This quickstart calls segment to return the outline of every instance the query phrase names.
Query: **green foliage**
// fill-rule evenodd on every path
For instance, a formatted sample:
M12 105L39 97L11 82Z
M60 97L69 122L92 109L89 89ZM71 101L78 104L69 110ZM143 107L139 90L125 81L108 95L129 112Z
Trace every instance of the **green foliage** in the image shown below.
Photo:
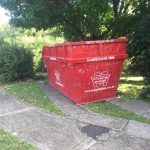
M130 73L137 75L141 75L144 76L147 82L150 83L150 56L150 27L149 29L150 23L150 1L148 0L138 1L140 0L134 0L136 1L131 1L132 5L130 5L128 13L124 13L123 15L119 15L118 10L115 19L108 20L108 27L110 35L108 35L112 38L117 37L128 37L129 39L129 43L127 47L127 51L129 55L129 59L128 63L125 64L125 68L124 71Z
M111 18L108 22L109 37L111 38L120 37L127 37L132 40L132 35L134 34L135 30L134 31L135 26L139 21L139 20L145 16L150 13L150 1L148 0L131 0L133 1L127 0L113 0L114 18Z
M20 79L29 78L33 76L33 56L32 52L22 47L12 46L11 46L4 44L5 45L1 45L0 52L0 80L1 82L5 82L12 81Z
M64 113L51 101L50 100L41 89L38 84L37 82L30 80L32 81L24 82L17 82L6 86L5 88L9 93L13 94L17 97L23 101L27 102L28 103L43 109L49 112L52 112L60 115L64 115Z
M5 44L7 45L19 47L23 47L26 49L31 49L34 55L33 59L34 63L34 69L35 71L39 71L44 70L41 60L41 55L42 47L47 44L52 44L60 42L63 42L64 40L63 36L61 32L55 28L44 30L38 30L38 31L34 28L29 29L19 28L13 27L8 25L6 26L2 26L0 29L0 47Z
M107 115L116 117L123 118L129 120L135 120L140 122L144 122L145 123L150 124L150 119L148 119L142 116L138 115L137 115L134 113L127 110L123 109L118 106L115 105L108 102L104 102L106 101L102 102L99 102L91 103L87 105L90 110L94 112Z
M140 97L140 91L141 93L143 86L144 88L144 81L143 77L139 76L125 76L121 77L118 89L118 93L121 98L121 99L129 101L128 100L134 99L134 100L139 98L139 97L143 99L144 99L144 97Z
M132 40L129 46L130 49L129 54L133 57L132 62L132 68L134 71L138 71L146 78L150 78L150 45L150 27L149 29L150 23L150 13L139 20L135 26L133 35Z
M51 0L53 1L43 0L44 1L38 0L35 1L21 0L20 1L16 0L11 1L5 0L1 0L0 4L4 7L8 9L9 9L12 18L11 21L12 24L17 26L28 27L34 27L38 29L44 28L45 29L57 26L60 30L64 32L66 38L70 40L78 40L97 39L101 39L104 37L103 36L107 35L107 28L105 28L105 24L107 19L111 18L113 15L112 7L111 4L111 0L95 0L97 1L89 0L73 0L75 1L69 0Z
M140 93L140 98L141 98L145 99L150 100L150 83L149 85L147 84L148 85L144 87Z
M130 68L131 64L131 60L130 59L126 59L128 60L125 60L123 65L122 76L127 76L132 75L132 72Z
M34 146L23 141L18 139L18 138L12 135L9 135L11 134L4 132L1 128L0 131L0 150L36 150L38 149Z
M139 0L94 0L96 1L90 0L50 0L52 1L46 0L35 0L37 1L31 0L32 1L24 0L1 0L0 5L1 5L9 10L11 14L11 23L16 26L19 26L27 28L34 27L38 29L45 29L49 28L56 27L63 31L66 39L71 40L85 40L106 39L111 38L117 36L126 36L131 30L134 23L135 18L137 18L134 14L138 14L139 10L143 10L144 6L149 4L148 0L141 1ZM147 13L147 11L142 11L143 13Z

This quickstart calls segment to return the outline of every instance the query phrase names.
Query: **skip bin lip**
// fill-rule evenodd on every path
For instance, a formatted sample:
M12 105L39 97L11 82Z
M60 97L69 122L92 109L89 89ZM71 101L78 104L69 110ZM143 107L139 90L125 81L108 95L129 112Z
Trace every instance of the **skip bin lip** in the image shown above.
M71 63L84 63L88 62L86 63L92 62L107 61L120 59L124 59L128 58L128 55L126 54L123 54L119 55L112 55L108 56L96 57L84 58L72 59L62 58L60 57L42 56L46 59L48 59L52 61L64 62L68 63L66 62Z
M85 41L73 42L65 42L54 45L47 45L44 47L50 47L65 46L70 46L79 45L83 45L98 44L113 43L122 42L127 43L128 41L128 39L126 38L120 38L118 39L104 40L89 41Z

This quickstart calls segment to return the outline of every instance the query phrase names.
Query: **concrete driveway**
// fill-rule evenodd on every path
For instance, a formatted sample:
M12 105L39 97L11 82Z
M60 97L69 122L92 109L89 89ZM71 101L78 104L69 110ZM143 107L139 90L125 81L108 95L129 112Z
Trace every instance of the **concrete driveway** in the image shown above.
M0 127L7 131L32 144L36 145L37 148L43 150L130 150L150 150L150 125L145 124L134 121L130 121L126 120L93 113L88 111L82 107L77 106L60 93L51 87L43 85L43 88L48 91L50 90L52 92L48 92L58 105L62 105L61 109L69 115L67 116L60 116L50 113L45 112L42 110L29 105L22 102L13 96L9 95L1 86L0 88Z

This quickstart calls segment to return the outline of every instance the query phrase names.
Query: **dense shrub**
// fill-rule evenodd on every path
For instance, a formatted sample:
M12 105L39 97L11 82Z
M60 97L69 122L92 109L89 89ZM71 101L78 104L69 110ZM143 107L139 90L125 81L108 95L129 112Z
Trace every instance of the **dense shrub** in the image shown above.
M131 60L130 70L136 74L142 75L144 78L144 82L145 86L144 87L141 91L140 96L142 98L149 98L150 96L150 60L150 27L149 29L150 23L150 14L147 14L147 15L141 18L135 25L134 31L132 36L131 37L132 40L131 41L128 47L129 51L128 49L129 54L132 59Z
M34 65L34 70L37 71L41 71L45 70L42 68L45 66L41 66L41 51L43 46L48 44L52 44L59 43L64 41L63 34L59 33L56 28L49 29L45 30L37 30L34 28L29 29L19 28L13 27L9 25L4 26L0 27L0 46L1 48L1 43L3 44L5 41L5 44L10 45L18 45L27 49L31 49L34 55L33 59Z
M133 36L130 44L129 47L130 50L129 53L132 57L132 69L133 69L135 73L135 71L139 71L141 75L143 75L145 77L146 81L149 81L150 77L150 27L149 29L150 23L150 14L148 15L147 15L141 19L139 21L136 25L135 27Z
M33 76L33 56L32 52L22 47L12 46L4 44L0 46L0 81L3 82L14 81L20 79L29 78Z
M140 93L140 98L149 99L150 99L150 85L148 85L144 87Z

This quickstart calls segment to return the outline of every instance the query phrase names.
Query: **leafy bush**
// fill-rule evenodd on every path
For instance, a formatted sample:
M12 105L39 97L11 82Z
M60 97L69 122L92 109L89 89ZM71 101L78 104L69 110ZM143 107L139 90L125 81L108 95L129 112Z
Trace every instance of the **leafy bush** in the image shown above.
M14 81L20 79L29 78L33 76L33 56L32 52L27 49L26 49L22 47L12 46L4 44L0 46L0 81L3 82Z
M130 56L132 56L132 68L135 72L136 71L138 70L142 76L143 75L147 80L149 78L150 80L150 27L149 29L150 23L150 14L149 14L144 17L137 23L135 27L134 32L131 43L130 43L129 47L130 51L129 52Z
M149 99L150 99L150 85L148 85L144 87L140 93L140 98Z
M132 62L130 67L131 67L132 72L136 73L136 74L138 73L144 77L144 82L145 86L142 90L140 94L140 97L143 98L149 98L150 86L149 88L150 82L150 27L149 29L150 23L150 14L148 14L140 19L139 19L138 23L136 23L133 34L132 39L129 45L129 51L128 51L130 56L132 57L131 62Z
M26 48L27 49L31 49L34 55L33 59L34 65L34 70L37 71L43 71L39 69L41 69L45 66L41 67L41 51L43 46L48 44L52 44L59 43L64 41L63 34L59 33L57 28L55 28L44 30L37 30L34 28L29 29L19 28L13 27L9 25L4 26L0 27L0 48L1 46L1 42L2 44L4 43L11 46L14 45L15 45Z

